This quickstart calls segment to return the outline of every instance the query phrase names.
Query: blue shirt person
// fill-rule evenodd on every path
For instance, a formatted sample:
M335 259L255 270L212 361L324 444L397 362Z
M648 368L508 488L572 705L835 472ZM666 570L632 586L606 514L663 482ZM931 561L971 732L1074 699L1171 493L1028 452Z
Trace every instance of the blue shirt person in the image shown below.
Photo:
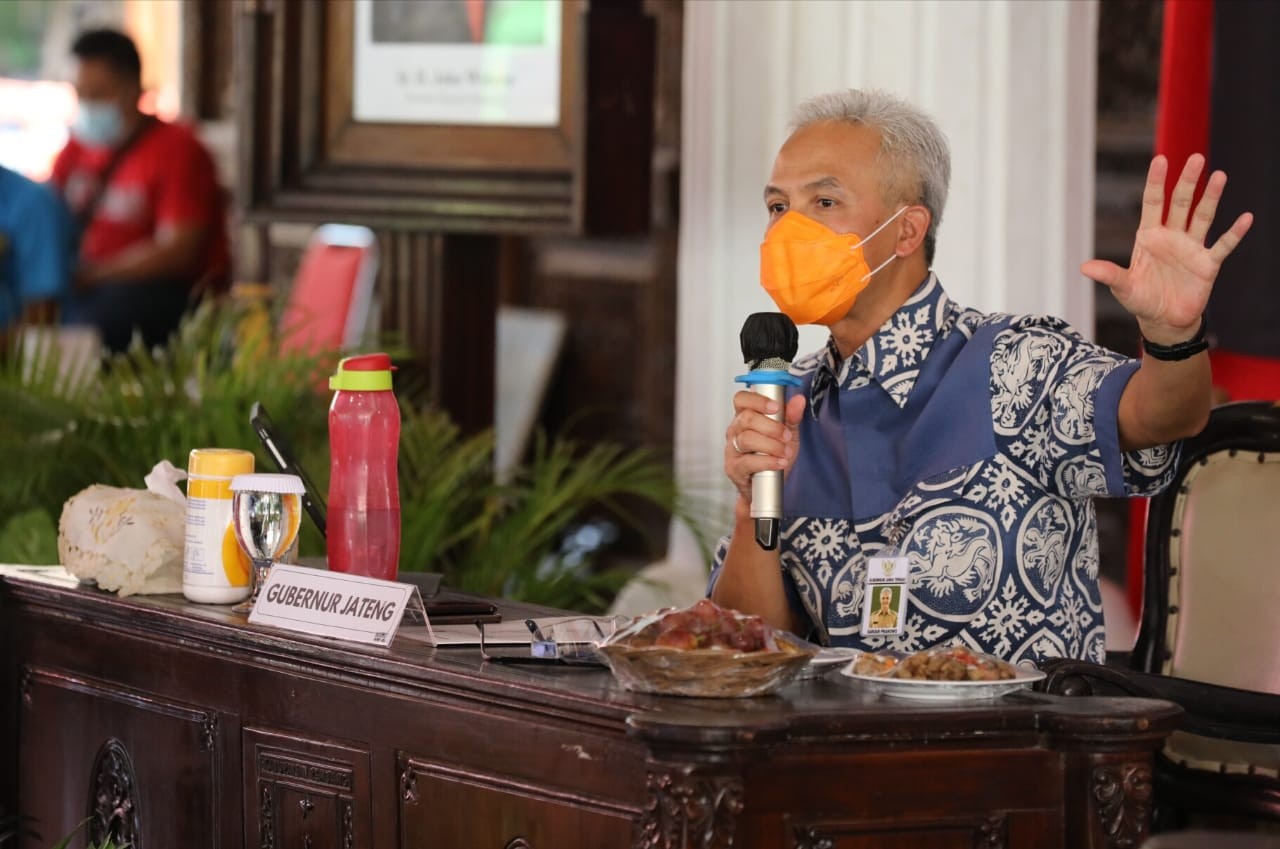
M725 438L724 471L739 492L733 529L720 548L709 594L721 605L760 615L771 624L832 643L919 648L956 641L1008 658L1099 657L1104 647L1092 496L1154 492L1165 484L1181 440L1204 427L1211 404L1211 380L1201 318L1220 266L1252 226L1252 214L1241 215L1214 243L1205 242L1227 179L1220 171L1210 176L1200 203L1192 203L1205 158L1189 157L1171 194L1165 198L1166 159L1156 156L1149 170L1130 267L1092 259L1080 271L1106 285L1137 322L1147 355L1133 362L1088 343L1058 319L981 314L952 304L931 270L950 177L948 143L936 124L917 108L884 92L846 90L801 103L763 194L769 220L761 251L763 284L781 310L797 321L827 325L831 334L825 349L794 363L803 385L780 406L758 394L738 392ZM860 637L867 558L893 543L911 563L903 635ZM750 511L750 476L766 469L784 469L782 540L776 552L757 546Z
M21 317L25 305L38 301L58 299L69 289L75 261L73 227L69 214L59 197L48 188L4 167L0 167L0 331L14 323Z

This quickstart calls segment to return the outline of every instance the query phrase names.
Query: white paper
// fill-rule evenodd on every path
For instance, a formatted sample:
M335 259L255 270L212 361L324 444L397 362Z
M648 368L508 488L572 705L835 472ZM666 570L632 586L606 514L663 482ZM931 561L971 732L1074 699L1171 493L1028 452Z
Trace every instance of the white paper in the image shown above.
M17 577L65 587L73 587L80 585L80 580L61 566L28 565L16 564L0 564L0 576Z
M474 624L433 625L430 629L418 626L407 626L401 629L400 636L438 646L478 646L480 642L480 632ZM484 623L485 646L512 645L531 645L533 637L523 619L513 619L495 623ZM561 622L582 619L582 615L539 618L534 621L544 632Z
M144 483L148 491L170 499L185 507L186 499L182 490L176 485L187 478L187 473L183 470L176 468L169 460L161 460L152 468L151 472L144 477Z

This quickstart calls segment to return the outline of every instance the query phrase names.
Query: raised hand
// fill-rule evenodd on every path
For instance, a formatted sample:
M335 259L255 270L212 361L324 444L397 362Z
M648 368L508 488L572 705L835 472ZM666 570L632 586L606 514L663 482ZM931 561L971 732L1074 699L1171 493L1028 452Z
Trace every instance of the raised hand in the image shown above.
M1151 163L1143 196L1142 212L1128 269L1106 261L1094 259L1081 265L1081 273L1108 286L1121 305L1138 319L1144 337L1158 344L1176 344L1194 335L1222 263L1238 245L1253 224L1252 213L1243 213L1211 247L1204 244L1227 180L1225 173L1217 170L1210 177L1200 202L1191 210L1195 187L1206 161L1202 155L1195 153L1188 159L1170 197L1168 218L1161 224L1165 203L1165 185L1168 163L1164 156L1156 156Z

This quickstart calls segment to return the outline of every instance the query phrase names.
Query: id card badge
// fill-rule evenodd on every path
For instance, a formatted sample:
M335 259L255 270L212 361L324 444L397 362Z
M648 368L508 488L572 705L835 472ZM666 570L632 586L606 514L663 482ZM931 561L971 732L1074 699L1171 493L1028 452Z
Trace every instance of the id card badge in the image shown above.
M900 635L904 633L907 618L909 597L908 583L910 566L908 558L900 554L895 547L889 546L868 560L862 616L861 636L877 636Z

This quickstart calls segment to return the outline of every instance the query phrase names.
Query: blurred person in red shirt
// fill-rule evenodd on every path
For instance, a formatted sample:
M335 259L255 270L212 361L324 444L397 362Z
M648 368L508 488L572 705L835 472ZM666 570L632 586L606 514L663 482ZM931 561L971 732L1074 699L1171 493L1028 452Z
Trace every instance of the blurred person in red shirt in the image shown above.
M160 120L137 109L142 90L140 57L134 42L120 31L101 29L83 32L71 47L77 62L75 85L80 104L69 140L54 162L51 180L62 193L78 223L81 237L74 291L63 314L66 323L96 325L110 351L123 351L137 331L148 348L166 343L188 308L205 293L223 291L229 278L229 259L223 200L212 158L188 128Z

